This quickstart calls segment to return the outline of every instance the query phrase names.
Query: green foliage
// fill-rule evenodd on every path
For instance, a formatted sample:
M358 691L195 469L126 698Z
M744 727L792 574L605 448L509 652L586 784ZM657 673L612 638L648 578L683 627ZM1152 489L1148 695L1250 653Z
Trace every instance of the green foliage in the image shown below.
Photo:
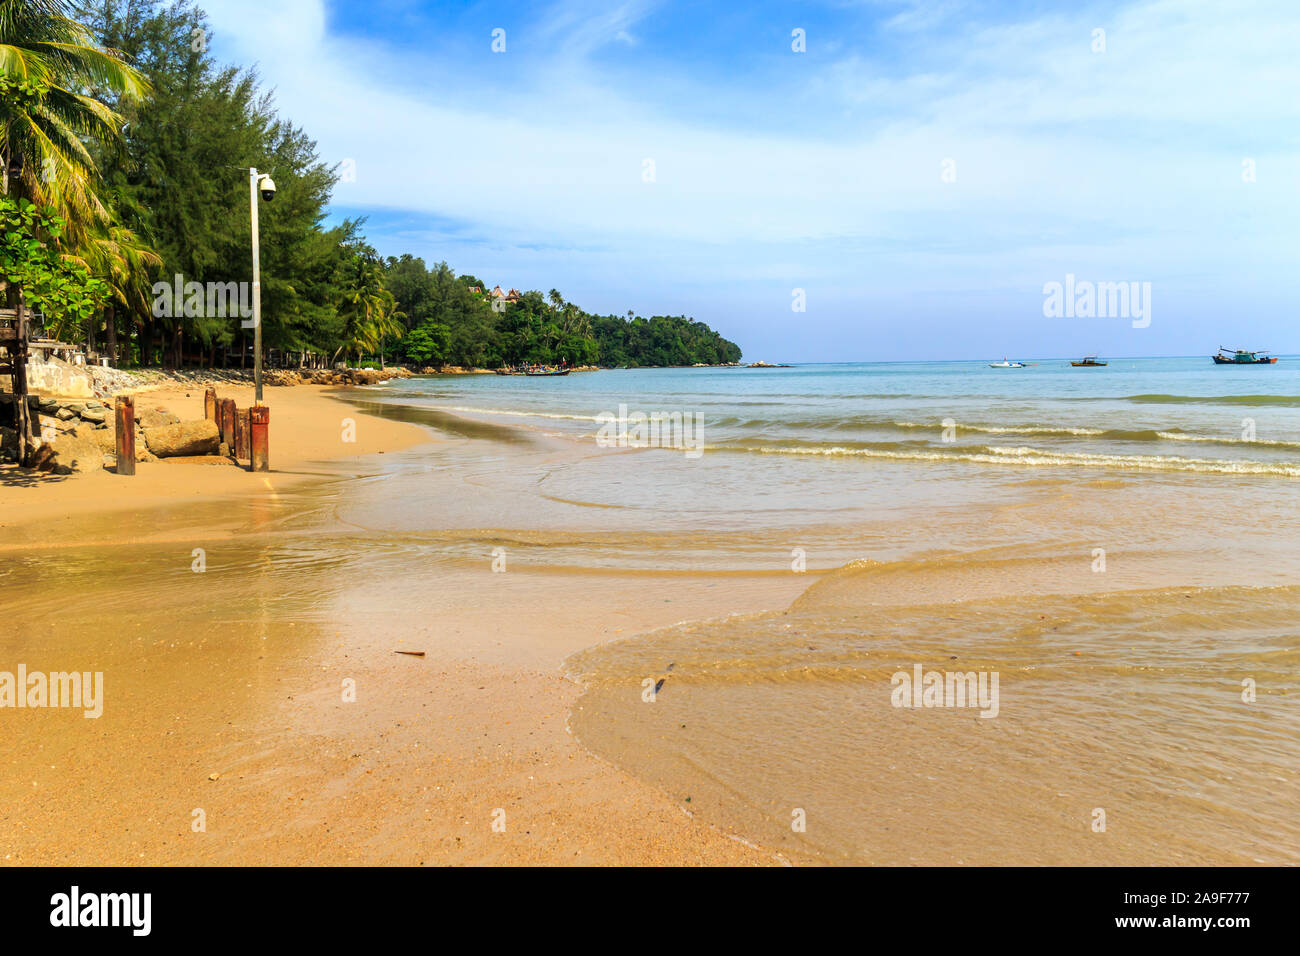
M274 203L259 202L263 333L265 348L332 353L344 342L344 325L336 277L358 230L355 221L325 228L326 208L337 176L317 155L315 143L300 129L280 118L252 71L219 67L193 39L195 30L207 30L204 13L186 0L167 4L146 0L99 0L89 14L96 36L138 66L154 87L145 104L122 103L129 126L122 148L106 153L103 163L125 224L155 247L163 262L157 271L165 282L178 273L188 282L252 282L249 167L273 174L278 187ZM195 352L212 356L218 348L243 346L248 332L237 318L205 316L158 319L138 308L133 318L145 343L142 360L150 361L154 343L168 342L174 360Z
M47 315L47 325L56 336L66 327L86 320L103 306L111 290L105 281L92 277L84 266L65 259L54 245L64 229L64 221L49 211L42 211L26 200L0 196L0 278L20 288L27 305Z
M98 43L90 30L69 16L72 5L64 0L0 0L0 192L56 209L72 238L79 239L83 230L110 218L96 191L100 171L92 151L120 140L122 117L96 96L111 96L122 102L137 100L149 89L144 79L115 52Z
M396 301L392 293L385 288L383 265L374 250L364 243L357 243L349 247L349 255L338 267L337 285L339 290L340 313L344 319L343 340L336 352L345 350L356 355L381 353L388 340L400 338L406 329L402 324L403 316L395 311Z
M450 349L450 330L445 326L437 323L429 322L414 329L408 333L402 346L402 352L409 361L423 366L432 364L441 365L446 364Z
M621 365L676 365L736 361L741 350L704 325L682 316L624 317L590 315L553 289L493 304L483 281L407 254L382 260L363 239L359 220L326 226L327 209L337 177L306 133L280 117L252 70L219 66L193 38L208 31L205 15L191 0L81 0L78 23L67 15L72 0L0 0L0 167L22 158L11 194L57 208L62 219L14 205L6 211L6 269L69 338L96 337L101 320L106 343L120 342L144 364L245 358L251 335L236 316L152 315L153 280L207 283L252 282L249 202L259 203L263 343L266 348L355 358L397 356L415 364L491 366L524 362ZM274 203L250 198L249 167L273 174L278 188ZM57 170L53 184L43 181L40 165Z
M490 367L525 363L622 366L659 366L725 363L739 361L741 350L704 324L681 316L655 316L649 319L590 315L552 289L545 297L539 291L524 292L516 302L501 302L502 309L495 309L486 285L473 275L457 276L444 261L429 269L421 259L406 255L386 259L386 283L411 330L401 346L405 358L412 363Z

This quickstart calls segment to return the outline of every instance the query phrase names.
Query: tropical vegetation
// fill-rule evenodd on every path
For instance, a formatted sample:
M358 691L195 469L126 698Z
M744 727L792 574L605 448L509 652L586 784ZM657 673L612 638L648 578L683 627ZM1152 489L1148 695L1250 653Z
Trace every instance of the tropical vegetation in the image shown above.
M735 362L741 350L705 325L684 316L593 315L551 289L494 299L481 279L408 255L383 257L364 239L364 219L331 219L327 208L340 171L323 160L307 133L279 115L253 70L219 65L207 52L208 27L203 11L186 0L0 0L0 227L7 231L3 248L6 305L13 307L19 295L42 314L47 333L106 355L118 365L245 365L252 360L252 329L228 315L157 306L176 276L201 285L252 282L248 171L251 166L275 175L275 202L259 204L262 344L275 361L303 363L402 361L417 366L498 366L532 362L629 366Z

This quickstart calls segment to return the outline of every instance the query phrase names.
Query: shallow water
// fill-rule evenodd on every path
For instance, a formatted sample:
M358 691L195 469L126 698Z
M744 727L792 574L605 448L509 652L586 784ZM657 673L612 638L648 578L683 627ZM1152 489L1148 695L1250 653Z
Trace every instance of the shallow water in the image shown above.
M1289 368L1221 369L1199 360L1122 360L1105 369L992 370L969 364L589 373L544 381L487 376L416 380L387 390L383 401L514 428L534 439L526 456L483 458L465 484L491 491L496 521L467 504L476 525L498 528L522 568L639 569L664 581L689 571L811 573L809 590L789 611L677 627L591 649L569 660L569 673L588 687L570 724L582 743L677 797L688 810L796 859L829 862L1002 863L1300 863L1300 729L1296 677L1300 670L1300 549L1295 545L1300 468L1300 381ZM619 408L704 413L705 451L599 447L597 415ZM892 676L921 670L999 675L998 716L981 718L977 707L894 707ZM450 554L467 543L443 530L440 545Z
M584 745L679 799L683 808L798 861L894 863L1300 863L1299 552L1296 529L1300 383L1284 361L1271 369L1203 369L1199 360L1118 361L1106 369L997 370L960 365L606 371L543 379L467 375L415 379L350 394L368 411L428 424L446 440L367 463L367 470L286 495L93 518L45 534L41 546L0 552L0 613L26 626L3 641L6 659L40 667L104 669L114 682L104 722L82 721L60 749L100 732L137 733L153 678L141 655L172 675L189 668L193 695L215 694L230 714L269 704L275 660L302 656L341 625L357 633L381 618L399 636L437 627L440 612L498 599L494 554L508 555L511 582L579 572L592 589L573 601L600 602L599 581L635 574L647 602L667 603L683 577L757 575L808 586L789 610L700 621L586 650L566 667L587 689L569 723ZM600 447L595 416L619 408L704 414L706 449L696 458L679 449ZM998 716L984 718L979 707L894 707L894 676L921 671L998 674ZM7 742L10 749L41 748L50 715ZM206 549L208 571L192 572L192 548ZM1243 418L1254 418L1256 442L1238 441ZM15 776L8 795L33 800Z

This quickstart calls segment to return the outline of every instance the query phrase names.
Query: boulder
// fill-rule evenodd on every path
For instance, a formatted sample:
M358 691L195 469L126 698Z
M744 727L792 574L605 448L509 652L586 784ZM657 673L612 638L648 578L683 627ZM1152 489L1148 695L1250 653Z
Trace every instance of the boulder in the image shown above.
M57 461L53 447L51 443L43 443L35 448L26 464L31 468L44 472L52 471Z
M116 450L116 442L115 431L111 428L99 430L94 431L94 438L99 448L106 454L115 454Z
M104 423L107 417L106 410L101 407L93 408L86 406L81 412L80 416L83 421L95 423Z
M146 429L179 424L181 420L178 416L164 409L150 408L136 411L136 420L142 428Z
M216 453L220 442L219 431L215 423L205 419L143 428L145 442L150 452L159 457L196 456Z
M92 433L94 439L101 450L106 455L116 456L116 430L111 425L101 429L95 429ZM135 457L137 462L147 462L156 461L157 457L149 452L146 442L141 431L137 428L135 438Z
M50 469L59 474L82 473L101 470L103 463L103 452L96 441L94 428L90 426L80 426L70 431L59 434L47 445L53 452ZM48 470L42 466L41 470Z
M77 417L77 414L72 411L68 408L59 408L55 415L56 418L61 421L67 421Z

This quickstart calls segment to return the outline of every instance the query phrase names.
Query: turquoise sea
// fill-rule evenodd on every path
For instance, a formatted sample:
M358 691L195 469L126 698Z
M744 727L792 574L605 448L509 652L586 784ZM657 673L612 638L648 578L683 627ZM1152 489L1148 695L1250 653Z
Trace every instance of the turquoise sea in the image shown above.
M550 378L486 375L440 376L393 383L387 394L393 400L506 424L530 426L568 437L596 439L601 414L673 412L701 416L704 455L753 454L889 459L1006 467L1050 467L1070 469L1185 471L1300 477L1300 359L1285 355L1275 366L1215 366L1207 357L1111 359L1105 368L1074 368L1067 359L1020 359L1038 365L1019 369L990 368L987 361L803 365L787 368L698 368L609 370Z

